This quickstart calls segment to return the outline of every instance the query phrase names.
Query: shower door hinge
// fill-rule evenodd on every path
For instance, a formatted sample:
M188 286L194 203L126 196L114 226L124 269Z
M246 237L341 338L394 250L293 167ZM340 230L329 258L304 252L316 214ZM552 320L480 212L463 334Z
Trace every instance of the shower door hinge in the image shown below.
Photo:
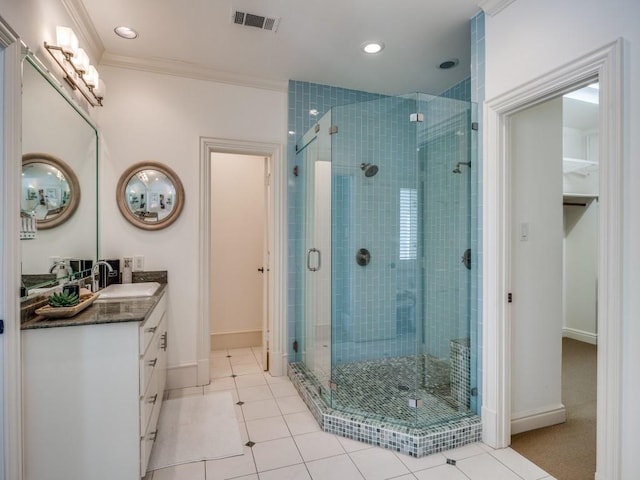
M507 299L508 303L512 303L513 299L512 293L510 291L507 296Z
M420 113L412 113L414 114L410 114L410 122L423 122L424 120L424 114Z
M315 124L314 129L314 133L318 133L320 130L320 126L319 124Z
M423 400L421 399L409 399L408 402L408 406L411 408L421 408L424 404Z
M328 132L330 135L338 133L338 126L336 125L331 125Z
M472 122L471 125L471 129L475 131L479 130L479 126L478 122Z
M294 340L293 345L292 343L292 347L293 351L297 353L298 351L298 344L297 340Z

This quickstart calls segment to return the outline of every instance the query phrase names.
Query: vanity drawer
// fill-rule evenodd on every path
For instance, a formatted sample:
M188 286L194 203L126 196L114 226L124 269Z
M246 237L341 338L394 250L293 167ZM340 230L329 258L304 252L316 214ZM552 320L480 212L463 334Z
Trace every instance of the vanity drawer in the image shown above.
M165 314L166 308L166 295L163 295L154 309L153 313L147 319L140 327L139 337L140 341L140 355L144 355L156 331L161 320Z
M166 361L166 347L167 343L166 330L166 323L163 316L155 331L148 348L140 360L140 381L139 390L141 397L147 391L150 379L152 378L153 372L157 369L161 369Z
M158 433L157 426L159 416L161 408L161 402L157 402L152 411L148 432L147 430L140 441L140 461L141 465L140 476L143 477L145 476L148 463L153 445Z
M160 390L162 383L160 377L160 369L157 369L152 376L149 387L145 393L140 399L140 431L142 435L145 435L148 430L154 430L154 425L149 423L154 408L159 407L162 402L162 397L164 392Z

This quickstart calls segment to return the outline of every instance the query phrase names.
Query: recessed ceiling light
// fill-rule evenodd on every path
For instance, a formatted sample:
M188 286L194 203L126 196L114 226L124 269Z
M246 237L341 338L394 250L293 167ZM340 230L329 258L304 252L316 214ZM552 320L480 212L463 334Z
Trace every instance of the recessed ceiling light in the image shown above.
M126 39L134 39L138 37L138 33L136 31L129 27L125 26L119 26L114 29L115 33L119 36Z
M455 58L453 58L442 62L439 66L440 69L450 69L458 65L459 63L459 59Z
M380 52L384 49L384 44L380 42L367 42L361 45L361 47L364 53L371 54L376 54Z

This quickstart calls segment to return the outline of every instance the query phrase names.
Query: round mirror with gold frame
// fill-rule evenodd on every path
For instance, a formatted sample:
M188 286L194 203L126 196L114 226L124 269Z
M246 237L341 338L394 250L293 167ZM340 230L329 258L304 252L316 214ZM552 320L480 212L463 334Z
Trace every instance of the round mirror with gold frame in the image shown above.
M137 227L146 230L155 230L165 228L172 224L178 217L183 207L185 195L183 185L175 172L165 165L155 162L140 162L127 169L121 176L117 186L116 197L118 206L125 219Z
M47 229L55 227L63 223L71 217L77 209L80 201L80 187L78 179L75 173L62 159L46 153L27 153L22 156L22 178L21 211L29 215L35 216L38 229Z

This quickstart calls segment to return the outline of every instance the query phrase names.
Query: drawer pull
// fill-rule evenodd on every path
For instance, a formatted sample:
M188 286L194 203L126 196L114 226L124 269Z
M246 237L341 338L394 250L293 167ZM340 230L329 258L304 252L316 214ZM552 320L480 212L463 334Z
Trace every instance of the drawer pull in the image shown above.
M144 330L146 331L144 332L153 333L157 330L157 326L153 326L155 327L149 327Z
M155 367L157 363L158 359L156 358L152 359L154 360L149 360L147 363L147 365L151 367Z
M154 405L155 404L157 400L158 395L157 393L155 394L147 400L147 403Z
M168 343L168 333L166 332L162 335L161 339L162 337L161 349L165 351L166 351Z

